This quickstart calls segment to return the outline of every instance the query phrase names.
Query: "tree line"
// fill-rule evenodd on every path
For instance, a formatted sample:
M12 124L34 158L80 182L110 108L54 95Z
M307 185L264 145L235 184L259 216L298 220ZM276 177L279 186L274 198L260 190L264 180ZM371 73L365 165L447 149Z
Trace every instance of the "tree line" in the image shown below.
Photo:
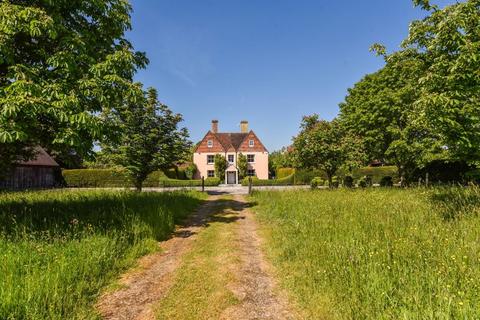
M383 45L376 44L370 49L385 60L385 66L373 74L368 74L349 90L344 102L340 104L339 116L332 121L320 120L317 114L304 117L300 127L300 133L293 139L292 152L279 154L289 154L291 164L301 167L323 169L330 180L338 169L350 170L355 166L367 164L374 160L397 166L401 182L405 184L412 180L416 172L435 163L452 164L467 169L480 167L480 0L469 0L449 5L442 9L426 0L414 0L414 4L427 12L426 18L411 22L408 37L402 42L400 50L389 53ZM284 157L277 155L277 162L286 161Z
M157 91L153 88L144 89L143 85L133 80L135 73L149 64L145 53L136 51L125 36L125 32L131 29L131 6L127 0L71 1L32 0L9 0L0 2L0 174L6 173L16 162L34 158L33 147L40 145L47 149L63 166L79 166L83 159L91 159L95 154L95 145L102 146L101 160L106 162L123 166L131 176L137 188L141 189L142 182L150 172L170 166L180 159L184 158L190 147L187 129L178 127L183 116L174 113L158 100Z

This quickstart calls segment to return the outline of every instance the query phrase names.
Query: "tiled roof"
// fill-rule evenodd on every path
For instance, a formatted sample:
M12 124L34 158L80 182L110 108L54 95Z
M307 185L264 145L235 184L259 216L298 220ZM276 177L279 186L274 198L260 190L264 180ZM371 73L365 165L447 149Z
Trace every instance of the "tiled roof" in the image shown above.
M215 133L215 135L220 142L224 148L226 150L227 150L231 147L233 147L233 149L238 150L241 144L248 135L248 133Z
M28 161L21 161L17 163L18 165L23 166L43 166L54 167L58 167L59 165L44 149L40 147L35 147L36 158Z

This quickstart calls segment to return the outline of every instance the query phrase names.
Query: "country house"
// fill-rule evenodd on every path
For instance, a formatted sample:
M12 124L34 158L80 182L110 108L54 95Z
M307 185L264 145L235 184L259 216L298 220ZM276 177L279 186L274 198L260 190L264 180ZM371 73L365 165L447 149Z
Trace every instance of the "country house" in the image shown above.
M193 160L198 169L197 174L197 178L206 177L204 178L217 176L225 179L226 184L239 184L239 171L237 165L238 156L242 154L247 157L248 167L247 175L251 176L255 176L261 179L268 179L268 151L254 132L248 128L248 122L243 120L240 124L240 132L230 133L218 132L218 120L212 120L211 128L197 146L194 152ZM225 173L219 174L215 173L214 159L216 154L221 154L226 158L228 165Z

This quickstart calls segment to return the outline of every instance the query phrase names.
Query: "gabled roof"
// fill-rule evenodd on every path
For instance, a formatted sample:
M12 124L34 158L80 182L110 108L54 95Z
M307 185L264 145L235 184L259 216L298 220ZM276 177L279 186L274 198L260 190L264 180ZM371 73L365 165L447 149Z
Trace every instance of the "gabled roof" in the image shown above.
M233 148L234 150L238 150L241 144L245 139L248 135L248 133L214 133L214 134L220 142L226 151L227 149Z
M19 161L16 165L23 166L34 166L55 167L59 167L59 165L43 148L39 147L35 147L34 153L35 151L36 156L35 158L27 161Z

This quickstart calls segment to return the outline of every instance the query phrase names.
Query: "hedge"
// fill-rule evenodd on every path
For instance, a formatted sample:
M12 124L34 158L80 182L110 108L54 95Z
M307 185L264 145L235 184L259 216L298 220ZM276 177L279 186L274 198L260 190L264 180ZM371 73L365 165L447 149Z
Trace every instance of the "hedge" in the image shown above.
M372 180L374 184L380 183L382 178L388 176L392 177L394 181L398 180L398 175L396 166L384 166L382 167L365 167L354 169L352 174L348 174L340 171L337 172L338 179L342 181L345 176L350 175L357 181L363 177L367 176L371 176ZM298 169L294 171L294 183L297 185L309 185L312 180L316 177L319 177L327 181L327 176L324 171L315 169L314 170L304 169ZM280 171L284 169L288 170L292 170L289 168L279 168L278 171L280 176Z
M62 174L66 184L69 187L133 187L133 183L129 179L124 171L112 169L76 169L72 170L63 170ZM164 172L160 171L155 171L147 177L142 187L188 187L201 186L201 180L188 180L172 179L168 178ZM205 180L205 186L219 186L220 180L215 178L209 178Z
M276 177L278 179L282 179L290 176L295 173L295 169L293 168L279 168L278 170L277 168Z
M259 179L256 177L252 177L252 185L255 186L278 186L293 185L294 179L294 174L291 175L281 179L269 179L271 180L263 179ZM249 178L247 177L241 181L242 186L248 186L249 184Z
M371 176L373 184L379 184L383 177L387 177L388 176L393 178L393 180L398 180L398 174L397 167L393 166L385 166L381 167L365 167L353 170L353 179L357 180L365 176Z

